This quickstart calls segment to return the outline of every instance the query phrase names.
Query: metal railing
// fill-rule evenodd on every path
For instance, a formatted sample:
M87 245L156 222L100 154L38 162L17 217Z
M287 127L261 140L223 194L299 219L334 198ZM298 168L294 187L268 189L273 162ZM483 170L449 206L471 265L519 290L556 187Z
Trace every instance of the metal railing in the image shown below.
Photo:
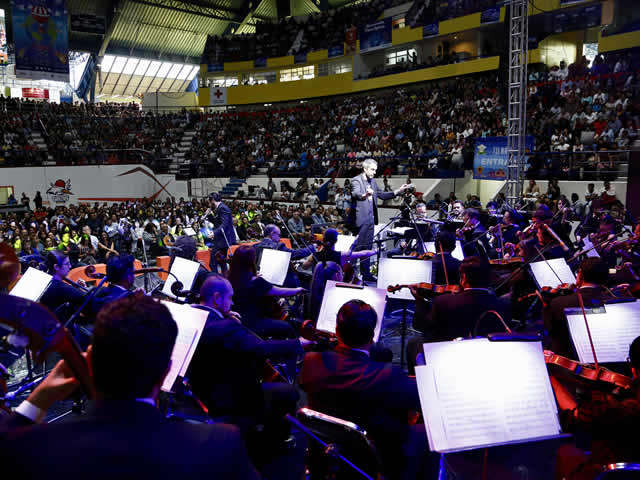
M530 179L543 180L550 179L584 181L596 181L625 179L628 175L628 167L632 150L590 150L572 152L542 152L526 153L526 159L528 166L525 170L525 178Z

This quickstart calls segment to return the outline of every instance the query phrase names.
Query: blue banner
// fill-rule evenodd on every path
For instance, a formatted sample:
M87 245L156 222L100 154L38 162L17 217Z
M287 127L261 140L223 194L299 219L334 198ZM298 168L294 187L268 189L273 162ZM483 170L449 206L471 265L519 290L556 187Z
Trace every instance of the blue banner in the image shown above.
M500 7L493 7L488 9L481 12L481 24L499 22L500 16Z
M439 23L430 23L432 24L425 25L423 28L423 38L426 38L436 36L439 34Z
M328 48L328 58L345 55L344 54L344 44L333 46Z
M302 64L306 63L307 59L307 54L305 53L300 53L302 54L298 54L294 55L294 64Z
M224 63L222 62L214 62L212 63L208 63L207 66L207 71L210 72L219 72L224 71Z
M72 104L73 102L73 97L68 95L61 94L60 97L60 103L67 103Z
M507 146L507 137L486 137L475 139L474 172L474 179L502 180L506 180L508 155ZM525 147L527 151L533 151L535 142L534 137L529 135L525 141Z
M13 29L16 63L16 76L21 77L69 82L68 43L68 29L67 20L68 16L64 0L42 0L36 5L30 0L14 0L12 5Z
M257 68L262 68L267 66L267 58L265 57L259 57L254 60L254 67Z
M375 23L362 26L359 31L360 49L361 53L388 47L392 45L392 18L389 17Z

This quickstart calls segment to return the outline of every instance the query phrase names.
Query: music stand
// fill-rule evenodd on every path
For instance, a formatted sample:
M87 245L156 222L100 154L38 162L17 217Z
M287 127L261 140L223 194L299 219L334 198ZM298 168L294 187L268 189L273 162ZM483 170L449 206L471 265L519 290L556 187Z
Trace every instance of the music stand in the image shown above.
M320 310L316 327L319 330L332 333L335 333L336 329L337 314L340 308L346 303L351 300L358 299L370 305L376 312L378 318L374 333L374 341L377 342L380 335L384 313L386 306L386 291L379 288L358 286L341 283L331 280L330 279L327 283Z
M196 262L179 257L175 257L174 261L171 267L169 275L162 288L161 292L171 298L176 299L177 297L172 293L171 288L177 279L181 282L184 290L190 290L194 282L199 269L200 269L200 264Z
M576 282L576 278L564 258L558 258L545 261L533 262L529 264L534 279L539 289L546 286L549 287L554 288L563 283L572 284Z
M273 284L280 286L284 284L291 260L291 252L277 250L273 249L265 248L262 251L259 268L260 274L263 278Z
M338 234L337 241L335 246L335 250L341 252L349 252L357 238L356 236L348 235Z
M414 257L410 257L400 258L396 257L394 258L380 258L377 287L386 291L387 287L400 284L412 284L426 282L430 282L432 277L432 261L419 260ZM404 288L393 292L387 292L387 298L401 300L403 305L402 312L403 311L400 331L401 337L401 368L405 367L405 350L407 330L407 323L406 319L407 307L407 302L415 300L409 289Z
M460 240L456 240L455 250L452 253L452 257L457 259L460 261L464 260L464 254L462 246ZM437 250L434 242L428 241L430 242L425 242L425 251L438 254L439 253Z
M625 303L609 304L596 308L586 308L585 310L593 344L598 361L602 363L622 363L626 361L629 350L629 346L640 334L640 302L635 301ZM581 363L595 363L583 314L580 308L564 309L572 342Z
M24 274L9 293L11 295L17 297L26 299L34 302L38 302L53 280L52 276L33 267L29 267Z
M416 378L430 449L442 453L448 453L562 437L554 393L550 382L540 341L505 341L493 342L484 337L461 341L429 343L424 345L425 365L416 367Z
M189 365L194 354L209 314L207 311L190 307L191 306L165 301L161 301L169 310L178 328L178 332L171 356L171 368L164 380L162 386L162 390L166 392L172 392L177 379L186 375Z

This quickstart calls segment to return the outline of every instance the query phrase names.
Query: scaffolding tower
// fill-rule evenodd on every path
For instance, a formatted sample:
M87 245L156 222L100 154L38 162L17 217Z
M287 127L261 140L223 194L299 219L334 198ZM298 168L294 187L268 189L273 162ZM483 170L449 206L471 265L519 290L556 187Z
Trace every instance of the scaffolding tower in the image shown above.
M527 89L528 32L528 0L510 0L509 28L508 81L508 118L507 141L508 160L507 167L507 200L510 205L515 206L522 197L525 157Z

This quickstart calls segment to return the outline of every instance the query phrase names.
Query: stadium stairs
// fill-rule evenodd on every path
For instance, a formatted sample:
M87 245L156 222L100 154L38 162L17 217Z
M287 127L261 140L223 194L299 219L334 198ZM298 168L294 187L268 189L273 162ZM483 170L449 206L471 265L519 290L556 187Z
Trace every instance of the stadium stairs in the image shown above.
M246 180L242 179L231 178L223 188L220 192L222 196L226 197L231 196L235 196L236 192L245 184Z

